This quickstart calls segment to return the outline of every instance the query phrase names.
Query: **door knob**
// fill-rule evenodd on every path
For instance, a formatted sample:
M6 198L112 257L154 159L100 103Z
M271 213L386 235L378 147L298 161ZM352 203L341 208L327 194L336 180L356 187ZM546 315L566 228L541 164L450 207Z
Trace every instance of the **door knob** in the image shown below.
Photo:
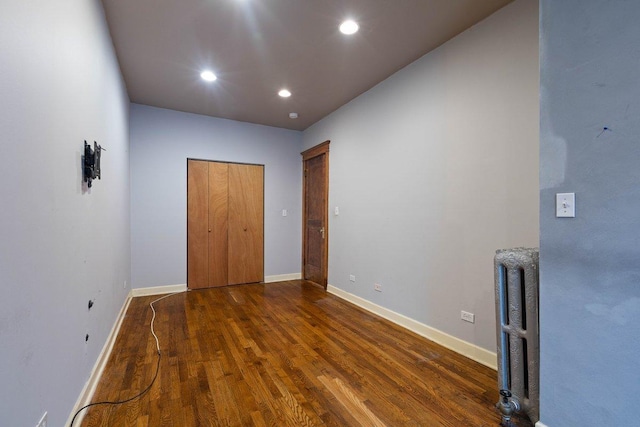
M213 230L209 229L208 232L211 232Z

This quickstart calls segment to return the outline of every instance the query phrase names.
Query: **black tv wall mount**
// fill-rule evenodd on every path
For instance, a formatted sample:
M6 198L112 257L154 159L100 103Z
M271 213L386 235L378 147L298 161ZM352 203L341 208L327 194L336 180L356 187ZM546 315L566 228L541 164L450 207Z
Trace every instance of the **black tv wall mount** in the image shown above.
M101 151L107 151L94 141L94 149L85 140L84 143L83 170L83 178L84 182L87 182L87 187L92 188L92 180L96 179L101 179L100 161L101 157Z

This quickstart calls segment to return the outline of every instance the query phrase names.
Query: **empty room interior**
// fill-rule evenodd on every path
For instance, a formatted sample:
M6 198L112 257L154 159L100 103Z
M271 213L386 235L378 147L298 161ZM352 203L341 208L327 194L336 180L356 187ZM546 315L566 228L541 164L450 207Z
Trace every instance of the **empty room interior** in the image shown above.
M2 1L0 20L0 266L0 426L127 426L292 425L577 427L639 425L634 409L640 395L640 135L640 3L620 0L397 0L138 0ZM508 286L495 251L515 248L535 260L518 269L518 297Z

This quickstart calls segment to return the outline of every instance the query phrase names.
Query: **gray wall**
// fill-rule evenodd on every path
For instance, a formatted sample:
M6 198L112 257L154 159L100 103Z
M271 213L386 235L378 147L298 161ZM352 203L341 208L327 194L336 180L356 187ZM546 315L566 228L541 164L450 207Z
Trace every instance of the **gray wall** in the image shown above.
M631 1L613 1L585 0L562 1L542 0L541 5L541 163L540 167L541 209L541 420L550 427L581 426L618 426L639 424L636 409L640 394L640 193L640 102L640 43L640 3ZM554 194L558 192L576 192L576 219L554 218ZM611 130L602 132L605 126Z
M301 136L300 132L132 104L130 129L131 147L131 218L132 286L136 288L186 283L186 158L192 158L265 164L265 275L300 273L301 265ZM282 209L287 209L288 217L281 216Z
M46 410L50 426L63 426L85 383L128 292L122 284L130 278L129 227L128 100L105 22L100 2L83 0L3 2L0 17L0 274L2 293L0 299L0 424L4 426L34 426ZM89 190L81 184L81 155L84 139L101 143L107 150L103 155L103 178ZM87 306L88 299L95 299L95 307L89 313ZM91 334L86 344L85 333Z
M492 259L497 248L538 245L538 2L519 0L509 5L482 22L397 73L305 131L303 139L304 147L308 148L327 139L331 140L330 171L329 284L484 348L495 351L495 324ZM476 324L460 321L460 310L476 313ZM374 281L383 284L383 293L373 291ZM336 206L340 207L340 216L332 215ZM350 273L356 276L356 283L348 281Z

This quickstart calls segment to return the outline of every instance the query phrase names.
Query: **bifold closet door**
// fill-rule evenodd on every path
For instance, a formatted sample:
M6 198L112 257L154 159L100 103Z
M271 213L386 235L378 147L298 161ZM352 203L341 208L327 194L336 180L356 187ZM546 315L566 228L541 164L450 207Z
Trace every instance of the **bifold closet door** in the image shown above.
M229 244L228 257L229 263L229 284L234 284L260 282L264 281L264 167L259 165L229 164Z
M188 288L195 289L228 285L228 164L204 161L189 160L187 166L188 183L187 222L187 257L188 263L187 272Z
M209 287L209 264L208 251L209 241L208 222L209 211L208 207L209 201L209 193L208 162L189 160L187 164L187 256L188 263L187 272L188 287L194 289Z
M264 167L259 165L248 165L196 160L188 160L187 167L188 194L187 209L187 280L189 289L195 289L245 283L261 282L264 278L263 222L264 208Z
M228 196L229 192L228 179L228 173L229 165L225 163L207 162L209 166L208 174L209 186L209 255L208 263L209 275L209 287L224 286L228 284Z

